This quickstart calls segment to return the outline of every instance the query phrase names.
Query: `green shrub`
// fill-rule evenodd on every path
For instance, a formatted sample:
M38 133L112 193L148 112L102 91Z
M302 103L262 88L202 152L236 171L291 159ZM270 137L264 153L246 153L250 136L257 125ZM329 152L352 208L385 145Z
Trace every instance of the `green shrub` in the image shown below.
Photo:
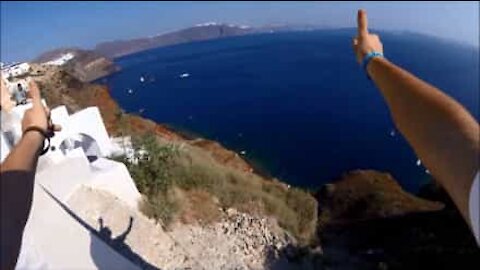
M132 138L132 144L134 151L133 161L125 162L130 173L136 184L136 185L140 192L148 197L156 195L160 191L165 192L173 184L169 173L173 164L173 159L179 153L176 147L172 145L162 145L158 144L156 137L150 133L146 135Z
M148 216L158 220L162 220L165 225L169 224L178 209L175 199L171 192L172 182L169 173L173 165L173 160L178 153L177 147L170 145L161 145L157 142L157 138L151 134L147 134L140 137L132 137L132 145L134 152L133 159L127 159L127 157L116 158L117 160L122 161L127 167L134 181L139 192L147 197L141 206L141 210Z
M161 143L152 134L132 139L135 155L133 163L125 162L140 192L146 196L146 200L141 209L150 217L161 220L166 224L173 220L180 206L172 192L174 186L186 191L203 191L217 198L221 208L234 208L251 213L260 211L264 214L275 217L281 227L287 230L303 243L307 243L314 237L317 207L315 199L308 193L298 188L290 188L275 181L269 181L252 174L238 171L219 164L204 152L191 147L185 151L179 151L176 145ZM253 210L251 206L258 206Z
M174 219L175 214L179 211L179 207L172 189L165 191L160 191L149 197L143 201L140 207L141 211L149 217L154 219L158 221L161 220L164 226L168 226Z

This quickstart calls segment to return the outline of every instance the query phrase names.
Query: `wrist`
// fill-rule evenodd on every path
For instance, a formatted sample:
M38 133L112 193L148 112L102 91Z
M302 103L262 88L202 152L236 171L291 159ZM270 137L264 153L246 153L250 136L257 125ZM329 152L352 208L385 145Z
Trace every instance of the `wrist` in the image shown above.
M376 57L372 58L366 67L365 71L369 77L373 77L375 69L379 66L380 66L386 63L388 60L383 57Z
M24 133L22 140L24 141L33 147L39 149L43 146L43 144L45 137L40 132L32 130L32 131Z
M41 154L45 153L45 149L42 150L46 138L48 140L47 132L43 129L35 126L31 126L31 127L26 128L23 133L22 140L32 148L40 151L41 150Z

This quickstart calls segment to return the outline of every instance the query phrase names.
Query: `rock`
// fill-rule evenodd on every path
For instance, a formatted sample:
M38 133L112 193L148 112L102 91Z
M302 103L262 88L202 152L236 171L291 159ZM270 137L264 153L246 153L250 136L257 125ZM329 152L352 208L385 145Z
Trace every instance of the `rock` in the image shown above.
M315 247L311 250L311 252L312 254L317 255L323 255L323 250L321 246L319 245Z
M319 192L319 196L326 197L331 197L335 191L335 185L333 184L326 184L322 186Z
M237 214L238 214L237 210L232 208L228 208L226 212L228 216L233 216Z
M338 180L331 184L325 185L316 195L319 205L319 220L326 222L327 217L330 222L338 222L343 223L369 219L390 217L423 211L436 211L440 210L445 206L441 203L425 200L408 193L404 191L395 179L389 173L382 173L371 170L357 170L345 174Z

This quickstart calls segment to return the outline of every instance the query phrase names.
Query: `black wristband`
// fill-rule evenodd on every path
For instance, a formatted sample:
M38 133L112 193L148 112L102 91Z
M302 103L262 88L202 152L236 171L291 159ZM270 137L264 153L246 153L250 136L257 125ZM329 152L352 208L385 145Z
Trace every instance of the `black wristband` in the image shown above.
M23 135L30 131L36 131L40 133L44 138L43 144L42 145L42 149L39 154L42 155L43 155L49 150L50 146L50 137L48 132L41 128L36 126L30 126L23 131ZM47 142L47 147L45 147L45 139Z

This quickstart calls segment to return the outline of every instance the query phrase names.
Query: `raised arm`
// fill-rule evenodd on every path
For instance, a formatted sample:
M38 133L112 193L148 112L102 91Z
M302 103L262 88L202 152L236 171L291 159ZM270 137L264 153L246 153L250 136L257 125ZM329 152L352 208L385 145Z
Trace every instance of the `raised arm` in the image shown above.
M386 100L392 117L398 129L405 137L425 166L447 191L465 219L470 224L468 205L469 196L474 177L479 168L478 164L480 136L480 130L477 122L459 103L436 88L382 57L373 57L367 65L367 72ZM361 9L358 13L358 36L354 39L353 44L357 59L360 64L367 54L374 51L383 53L383 47L378 36L368 33L366 12Z
M43 144L44 137L40 132L34 131L25 133L0 166L0 182L1 204L0 202L1 242L1 269L14 269L21 244L23 232L30 211L32 200L35 171L39 153ZM41 103L39 91L35 83L31 82L29 87L32 100L32 108L26 111L22 123L22 132L28 128L34 126L47 131L48 123L47 112Z

